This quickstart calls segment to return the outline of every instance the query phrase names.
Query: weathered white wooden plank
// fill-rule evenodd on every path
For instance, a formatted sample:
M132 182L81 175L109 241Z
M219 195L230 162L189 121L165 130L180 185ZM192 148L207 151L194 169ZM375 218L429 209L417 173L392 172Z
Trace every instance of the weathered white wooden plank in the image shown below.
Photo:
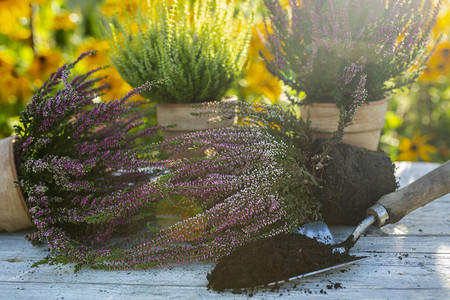
M369 287L375 284L388 288L405 288L414 282L424 287L433 288L445 287L445 282L450 280L450 255L426 255L410 257L403 253L397 254L370 254L371 258L350 266L343 268L344 271L338 270L297 281L303 284L307 283L312 284L318 282L330 280L344 282L352 282L352 286ZM145 271L112 271L108 272L85 269L75 274L70 266L42 266L36 269L28 268L25 263L19 268L6 263L1 263L0 282L37 283L116 284L119 282L123 285L174 286L205 287L207 283L206 274L213 268L213 264L195 265L173 268L167 268ZM397 278L401 282L396 282Z
M377 236L367 236L360 239L353 248L351 252L355 253L368 252L374 252L378 251L388 253L406 252L409 253L450 253L450 237L434 236L425 237L403 236L394 237L390 236L381 237Z
M440 254L431 254L427 253L429 246L434 243L414 243L414 238L384 237L385 251L373 250L370 240L365 247L370 249L366 252L362 249L354 254L371 256L371 259L361 262L354 266L346 267L346 272L335 271L330 273L309 278L301 281L303 288L313 288L316 282L328 281L339 282L362 288L406 288L411 286L415 287L448 289L450 280L450 250L444 248L436 252L444 252ZM34 283L75 284L118 284L124 285L173 286L206 287L206 275L212 268L214 264L192 264L182 266L143 271L120 271L108 272L91 270L86 268L74 275L72 266L53 266L45 265L34 269L30 268L31 262L23 261L12 262L0 261L0 282ZM405 247L393 250L388 247L395 240L401 240L405 242L402 246L418 246L412 251L406 251ZM381 238L369 237L367 239L377 241Z
M401 252L416 253L435 253L446 254L450 253L450 236L413 236L409 235L405 236L382 236L373 234L361 237L360 239L352 249L352 253L380 252L391 253ZM23 239L12 239L9 248L4 246L0 247L0 261L14 260L31 261L35 262L44 258L48 253L46 246L33 246ZM336 234L338 240L347 237L352 228L346 227ZM334 228L334 234L338 231Z
M395 162L396 170L395 174L398 179L399 185L403 186L410 183L429 172L439 166L439 163L411 162L407 162L401 161L403 162Z
M248 298L247 294L236 295L230 292L216 293L200 287L168 286L124 285L99 285L88 284L84 285L72 284L28 283L24 284L10 283L0 283L0 290L4 299L79 299L87 300L92 299L218 299L241 299ZM334 289L335 281L330 281L318 283L311 287L304 286L292 283L287 284L277 291L256 291L252 299L281 299L298 299L309 296L314 298L323 297L327 299L444 299L449 299L450 291L441 289L416 287L400 288L381 288L374 286L370 288L364 287L362 288L344 284L342 288ZM326 287L333 286L333 288Z
M81 299L85 300L92 299L200 299L217 299L217 294L202 287L166 286L158 286L115 284L74 284L66 283L62 284L46 283L27 283L23 284L11 283L0 283L0 290L6 291L4 295L6 299ZM225 299L229 299L246 298L245 294L238 297L231 293L228 295L220 295Z

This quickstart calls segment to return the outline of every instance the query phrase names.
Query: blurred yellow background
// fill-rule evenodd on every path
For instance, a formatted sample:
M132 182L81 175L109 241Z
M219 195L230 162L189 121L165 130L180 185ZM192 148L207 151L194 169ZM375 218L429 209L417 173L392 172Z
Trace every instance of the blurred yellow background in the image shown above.
M83 52L94 49L99 51L81 62L78 70L82 72L97 66L110 65L107 53L110 45L101 38L101 17L122 11L135 9L135 4L140 1L115 0L0 0L0 138L11 135L13 131L13 125L18 122L18 114L24 107L36 89L62 64L71 61ZM392 96L380 148L385 151L395 160L444 161L449 159L450 131L450 7L449 1L445 1L433 30L433 39L441 38L441 42L430 60L426 69L415 85ZM258 36L265 33L261 3L255 12L256 23L252 32L251 49L245 73L236 83L232 93L237 94L242 101L276 103L282 97L283 85L268 72L263 61L259 55L259 51L266 51ZM132 89L124 82L114 67L109 67L101 74L109 76L104 80L110 84L111 88L103 98L108 99L118 98ZM245 0L229 0L238 4ZM287 6L289 1L283 0L282 4Z

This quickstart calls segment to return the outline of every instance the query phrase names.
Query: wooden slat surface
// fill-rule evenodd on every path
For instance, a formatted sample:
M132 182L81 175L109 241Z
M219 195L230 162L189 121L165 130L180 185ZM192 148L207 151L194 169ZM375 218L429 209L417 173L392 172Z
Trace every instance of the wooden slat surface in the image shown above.
M257 291L252 297L258 299L284 298L289 299L310 298L347 299L450 299L450 195L447 195L410 214L397 224L385 226L381 229L373 228L361 238L352 250L352 254L370 258L357 264L285 284L277 291ZM79 273L73 273L73 265L46 265L31 269L33 263L48 255L47 246L33 246L24 239L25 232L18 233L0 233L0 299L191 299L235 299L248 298L248 294L239 295L228 292L218 294L206 289L207 282L206 275L215 265L208 263L194 264L143 271L99 271L83 268ZM398 174L402 186L435 168L438 164L418 163L399 163ZM335 227L331 229L337 241L346 238L353 228L349 227Z

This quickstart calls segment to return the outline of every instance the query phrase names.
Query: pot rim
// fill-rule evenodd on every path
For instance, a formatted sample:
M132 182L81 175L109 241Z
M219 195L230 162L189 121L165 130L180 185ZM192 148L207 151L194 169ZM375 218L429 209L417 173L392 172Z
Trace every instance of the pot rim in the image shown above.
M190 107L196 105L204 105L202 104L208 103L215 102L214 100L212 101L197 102L183 103L156 103L156 106L163 107L169 107L173 108L182 107ZM238 101L238 99L237 95L232 95L221 98L219 101L228 102Z
M372 104L365 104L360 107L356 113L351 124L345 128L345 133L365 132L366 131L380 130L385 125L385 115L387 108L387 98L376 102L372 102ZM313 105L307 105L300 107L301 113L301 117L303 120L308 119L311 123L311 127L313 132L331 133L335 132L338 126L340 118L339 109L333 104L324 104L320 103Z

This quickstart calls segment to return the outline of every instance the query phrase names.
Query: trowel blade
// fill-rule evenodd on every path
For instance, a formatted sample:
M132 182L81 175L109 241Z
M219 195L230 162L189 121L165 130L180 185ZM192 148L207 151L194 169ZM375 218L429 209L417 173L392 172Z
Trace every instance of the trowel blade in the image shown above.
M328 244L330 245L334 244L334 239L327 225L324 221L315 221L317 222L308 223L298 227L292 230L293 233L301 234L324 244Z

